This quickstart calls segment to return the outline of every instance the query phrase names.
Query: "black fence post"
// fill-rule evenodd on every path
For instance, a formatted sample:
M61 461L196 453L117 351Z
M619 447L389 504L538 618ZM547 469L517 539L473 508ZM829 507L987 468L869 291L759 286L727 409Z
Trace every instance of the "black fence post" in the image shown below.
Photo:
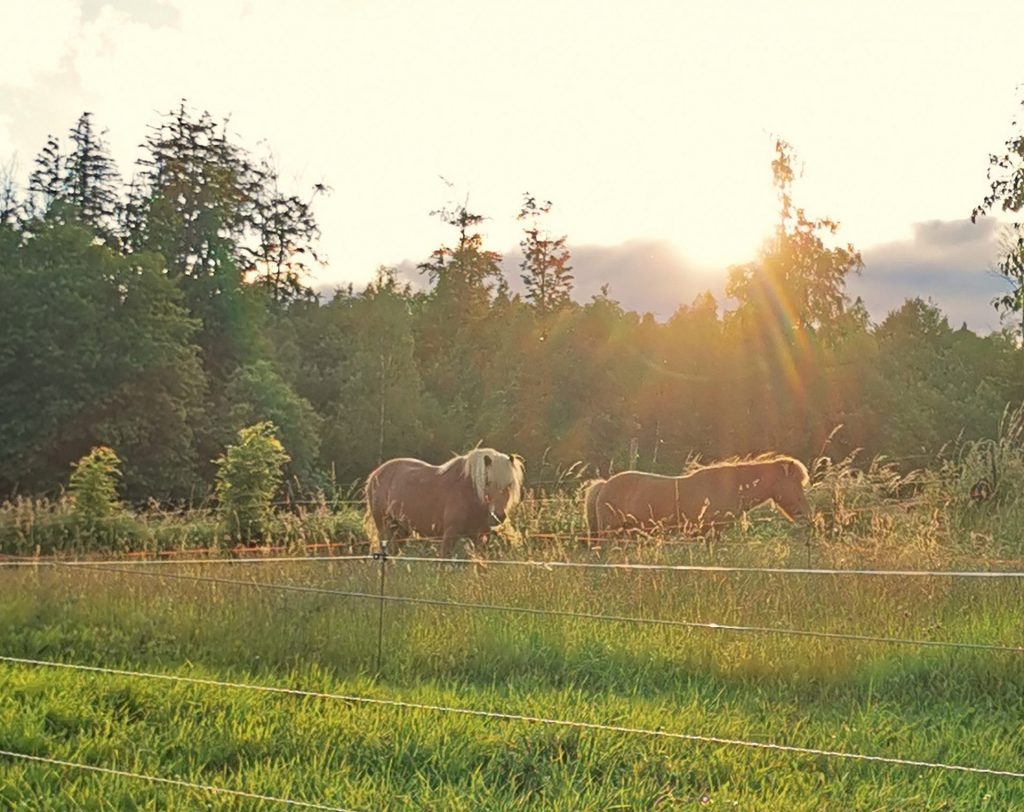
M384 616L385 596L385 581L386 563L388 558L387 547L388 543L386 539L381 539L379 551L373 553L373 560L380 560L378 629L376 659L376 672L379 677L381 671L382 661L383 623Z

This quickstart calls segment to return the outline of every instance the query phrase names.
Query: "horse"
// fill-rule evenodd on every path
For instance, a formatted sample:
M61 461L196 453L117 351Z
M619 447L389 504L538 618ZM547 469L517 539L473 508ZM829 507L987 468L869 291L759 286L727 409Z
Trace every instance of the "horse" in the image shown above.
M398 531L404 530L426 537L441 539L440 557L449 557L455 539L468 538L476 542L484 539L507 519L509 512L521 501L524 470L522 459L516 455L507 455L490 448L477 448L437 466L414 458L396 458L383 463L368 476L365 487L368 518L372 519L380 542L394 540Z
M786 455L771 454L758 457L724 461L703 466L683 476L666 476L634 471L622 472L590 486L585 494L589 532L598 535L629 529L681 528L688 530L714 529L729 522L739 514L770 501L783 516L791 522L812 512L803 489L810 483L807 469L800 461Z

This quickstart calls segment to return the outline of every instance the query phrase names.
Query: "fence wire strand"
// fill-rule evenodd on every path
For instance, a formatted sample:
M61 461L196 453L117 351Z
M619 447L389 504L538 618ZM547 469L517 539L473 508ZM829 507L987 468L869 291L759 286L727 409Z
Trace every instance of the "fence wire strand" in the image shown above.
M631 570L678 572L820 575L826 576L841 575L899 577L984 578L1024 578L1024 571L984 571L976 570L954 571L932 570L894 570L764 567L718 565L689 565L602 562L576 562L552 560L526 560L482 558L471 559L427 557L401 555L393 557L396 561L417 563L476 564L483 566L498 565L524 566L549 570L562 568L569 569Z
M318 803L280 797L192 782L181 779L150 775L113 768L0 749L0 756L48 765L74 769L139 780L218 795L225 795L240 798L296 807L334 812L354 812L347 809Z
M226 681L173 674L134 671L53 661L46 661L0 655L0 661L18 665L55 668L126 677L158 680L203 686L336 701L352 704L371 705L418 711L424 711L557 727L609 732L646 737L685 741L694 743L745 748L831 758L1013 778L1024 779L1024 772L857 753L759 741L754 741L700 734L694 734L584 721L559 719L514 713L413 702L409 701Z
M415 563L490 566L520 566L537 570L574 569L698 573L830 576L855 576L966 579L1024 579L1024 571L996 570L909 570L887 569L771 567L688 564L664 564L633 562L588 562L540 559L458 558L389 554L389 559L402 562ZM183 565L340 562L373 560L373 554L352 554L354 555L254 556L242 558L214 557L183 559L69 559L30 557L0 559L0 568L57 565L95 568L112 564L118 566Z
M757 634L763 634L922 647L993 651L1019 654L1024 653L1024 647L995 644L891 637L851 633L672 619L616 615L534 607L457 601L450 600L343 590L295 584L269 583L211 576L161 572L156 573L117 567L80 564L75 569L159 578L313 594L415 605L510 613L516 614L580 619L618 623Z

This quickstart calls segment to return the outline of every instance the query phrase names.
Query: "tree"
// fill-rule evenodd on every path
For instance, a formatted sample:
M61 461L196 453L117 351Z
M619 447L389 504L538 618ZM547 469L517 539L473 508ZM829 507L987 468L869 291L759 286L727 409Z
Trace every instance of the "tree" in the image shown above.
M208 366L223 381L237 365L260 357L260 315L268 301L283 303L309 294L302 280L309 268L304 257L315 257L314 244L319 231L309 203L279 193L276 174L267 161L260 163L228 137L227 122L217 123L209 113L195 114L183 103L150 131L126 207L126 233L129 251L151 250L164 255L168 275L179 283L190 311L203 322L200 338Z
M117 484L121 477L121 461L113 450L104 446L97 446L75 463L69 482L69 490L72 499L74 515L82 524L95 526L99 522L114 516L122 508L117 495Z
M1003 155L990 154L987 174L990 190L981 203L972 210L971 219L974 224L979 217L997 210L1018 216L1024 206L1024 134L1018 134L1005 141ZM999 273L1011 285L1011 291L992 300L996 310L1021 314L1021 339L1024 340L1024 223L1018 218L1006 225L1001 248L1003 253L998 262ZM1015 119L1010 126L1017 128L1019 122Z
M773 239L767 241L754 262L731 268L725 292L740 304L726 319L736 392L729 421L743 450L786 447L807 451L824 440L832 428L820 422L827 393L824 371L829 365L829 353L843 340L847 325L846 314L850 304L845 292L846 277L861 270L861 256L851 245L828 247L824 241L835 234L839 225L829 218L809 218L803 209L794 205L791 188L795 177L791 145L780 139L776 141L772 172L779 199L779 222ZM817 424L812 431L807 431L812 420Z
M18 189L15 177L15 164L13 159L8 165L0 168L0 229L7 227L15 227L22 217L24 205L18 194Z
M277 191L276 175L270 166L265 166L262 173L273 182L268 183L269 194L260 195L255 211L254 224L258 237L255 248L249 253L249 270L253 283L267 292L275 303L281 304L314 296L313 291L304 281L312 270L310 262L319 263L321 258L314 247L321 233L311 206L318 195L328 193L328 187L316 183L312 196L305 201L295 195L286 195Z
M35 169L30 173L28 191L33 196L32 209L34 213L43 216L50 211L53 205L61 200L66 188L66 158L63 154L58 139L52 135L48 135L46 143L34 161Z
M163 273L162 260L151 253L125 257L95 241L93 234L78 224L51 222L39 226L30 240L0 233L0 381L0 491L9 492L18 486L47 491L62 482L69 465L97 444L117 447L125 461L125 480L129 495L164 496L187 494L195 475L195 433L206 383L193 340L197 325L182 306L181 295Z
M962 436L969 439L994 435L1013 384L1012 355L1006 351L1006 338L997 334L983 339L965 329L953 330L946 317L934 303L913 298L889 314L877 328L879 378L871 382L869 399L879 404L884 415L874 440L878 448L889 453L913 455L938 451L943 444Z
M270 421L275 425L282 441L290 451L295 473L308 484L315 473L319 451L321 421L308 401L296 393L292 387L278 372L269 360L262 359L238 368L229 379L226 390L226 399L230 403L231 419L237 430L260 421Z
M429 259L417 266L435 287L436 299L462 303L467 310L487 304L495 285L504 281L504 274L500 266L501 254L483 248L483 237L476 229L486 218L468 211L468 200L452 209L444 208L429 213L458 230L458 242L454 248L443 245L433 251Z
M94 132L91 113L84 112L68 134L72 145L70 153L64 154L57 138L50 136L35 161L35 168L29 179L29 192L38 197L33 208L37 216L63 221L73 219L84 225L113 246L117 245L118 221L121 209L118 191L120 177L101 134Z
M522 207L516 219L527 222L524 231L526 238L519 243L524 256L521 264L522 278L527 290L526 296L543 320L569 303L573 284L572 268L569 264L570 254L566 246L566 236L554 238L540 227L540 218L549 213L552 205L550 201L538 202L531 194L525 193Z
M412 310L413 301L409 286L401 284L394 269L381 267L372 281L360 295L339 295L323 309L329 317L329 327L345 344L344 353L331 361L339 366L331 378L337 382L329 404L325 406L324 460L336 473L348 476L362 476L386 458L401 455L438 453L425 440L423 424L434 407L425 395L416 363Z
M458 241L454 247L442 245L418 268L435 284L431 292L418 298L415 310L415 344L419 369L426 389L444 413L436 422L436 444L449 449L477 441L470 435L479 419L478 404L487 400L483 371L497 361L501 346L501 325L491 321L492 296L507 300L507 284L500 266L501 254L483 248L483 235L477 230L485 217L469 211L464 202L453 209L445 208L431 213L458 230Z
M765 245L756 261L730 269L726 293L740 302L740 309L748 319L759 324L762 332L770 333L772 343L791 342L796 334L813 335L826 342L834 338L836 326L848 305L845 289L846 277L862 268L861 255L849 244L828 249L822 235L835 235L839 223L828 218L810 219L802 208L794 206L791 191L795 175L792 165L792 146L780 139L775 142L776 157L772 164L773 177L780 201L780 221L774 238Z
M121 208L117 190L120 182L119 174L102 137L93 131L91 112L84 112L71 130L69 137L74 146L66 161L65 196L81 221L106 238L112 240L116 230Z

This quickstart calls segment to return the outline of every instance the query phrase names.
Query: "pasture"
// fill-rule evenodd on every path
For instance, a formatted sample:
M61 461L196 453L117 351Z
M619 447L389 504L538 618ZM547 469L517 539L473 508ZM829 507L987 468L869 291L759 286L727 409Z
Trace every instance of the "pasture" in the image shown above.
M564 616L390 601L384 604L381 670L376 674L379 601L336 594L378 592L381 564L371 560L132 564L20 567L0 571L0 652L3 656L412 703L1015 772L1024 769L1024 655L1018 650L930 647L907 641L945 641L1019 648L1024 591L1021 580L554 567L412 561L432 554L428 544L413 544L385 564L388 596L555 610ZM740 745L452 713L442 711L6 662L0 663L0 749L354 810L379 809L1006 809L1024 804L1024 779L996 775L751 748ZM964 536L960 507L870 513L799 532L772 518L736 528L716 543L607 544L601 550L541 538L541 527L567 528L578 519L565 505L526 501L521 509L517 542L488 553L508 560L787 567L880 565L981 569L973 545L949 546L952 535ZM165 809L286 807L132 779L4 758L0 796L5 808ZM594 619L584 614L833 632L906 641L884 642Z

